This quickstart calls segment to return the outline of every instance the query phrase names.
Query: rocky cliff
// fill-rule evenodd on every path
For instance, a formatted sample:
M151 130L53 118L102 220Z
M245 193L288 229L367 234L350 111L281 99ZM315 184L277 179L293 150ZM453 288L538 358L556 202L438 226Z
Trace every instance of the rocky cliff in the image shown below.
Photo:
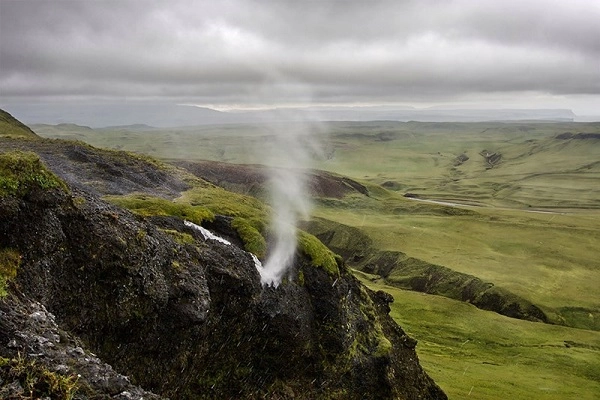
M292 399L442 399L447 397L419 366L414 343L388 315L391 297L383 292L373 293L360 284L340 260L335 270L318 267L305 253L298 253L290 278L277 288L262 286L252 256L241 248L205 238L181 219L173 216L142 217L101 200L100 193L142 191L170 197L186 186L174 170L159 169L155 163L119 153L118 157L80 144L10 137L0 134L0 398L148 399L245 398ZM237 235L227 217L210 226L229 236Z

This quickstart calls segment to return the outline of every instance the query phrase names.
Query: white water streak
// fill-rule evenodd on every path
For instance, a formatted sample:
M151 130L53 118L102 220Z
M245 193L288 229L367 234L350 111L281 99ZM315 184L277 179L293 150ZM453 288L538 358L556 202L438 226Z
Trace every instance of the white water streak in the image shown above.
M262 276L262 272L264 268L261 262L258 258L257 256L252 253L248 252L252 258L254 262L256 268Z
M231 243L225 239L218 236L214 234L208 230L192 222L185 220L184 221L184 225L192 228L199 231L203 236L205 240L215 240L222 243L227 245L231 245Z

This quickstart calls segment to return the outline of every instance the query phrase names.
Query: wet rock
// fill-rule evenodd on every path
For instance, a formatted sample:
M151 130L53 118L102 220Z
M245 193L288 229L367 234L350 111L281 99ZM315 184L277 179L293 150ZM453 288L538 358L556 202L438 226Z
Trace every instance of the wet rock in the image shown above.
M16 277L9 285L10 295L0 301L0 357L15 357L20 353L58 373L78 374L81 387L79 398L157 399L161 396L173 399L223 398L338 399L446 399L442 391L420 367L414 348L415 344L388 315L390 298L380 293L373 293L361 285L341 262L336 273L312 266L310 260L298 256L288 277L278 288L263 287L251 256L237 246L197 238L193 243L179 244L154 223L104 202L95 194L105 184L112 191L122 181L126 190L152 185L149 178L166 179L163 171L154 176L148 162L131 161L122 153L118 161L90 148L72 144L78 151L70 158L57 155L48 141L40 141L38 150L68 180L70 191L50 190L32 192L21 198L0 196L0 246L17 250L23 256ZM153 185L155 193L171 194L178 187L172 185L164 191ZM146 172L137 182L131 175L139 166ZM171 221L173 229L190 233L183 224ZM227 231L227 219L223 219L221 230ZM83 171L78 179L78 166Z

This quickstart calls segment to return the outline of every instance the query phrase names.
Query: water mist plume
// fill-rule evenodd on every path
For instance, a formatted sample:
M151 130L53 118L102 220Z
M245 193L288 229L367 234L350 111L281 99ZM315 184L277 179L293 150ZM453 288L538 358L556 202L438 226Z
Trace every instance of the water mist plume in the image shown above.
M269 185L272 206L274 210L271 220L270 229L272 240L268 257L261 272L261 280L263 284L277 287L294 261L297 245L297 224L299 219L308 217L310 209L310 202L307 185L306 170L310 165L310 156L318 149L317 139L313 133L314 127L309 123L292 122L287 126L282 125L274 131L274 140L270 149L269 162L277 167L271 169Z

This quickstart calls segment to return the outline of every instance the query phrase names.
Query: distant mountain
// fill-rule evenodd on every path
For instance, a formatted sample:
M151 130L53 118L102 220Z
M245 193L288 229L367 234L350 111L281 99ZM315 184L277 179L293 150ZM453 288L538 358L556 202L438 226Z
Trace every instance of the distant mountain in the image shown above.
M225 113L207 108L169 104L141 104L85 104L81 105L45 104L21 104L4 107L18 118L28 124L53 124L70 123L90 126L96 128L101 127L135 125L146 125L157 127L189 126L235 122L235 118Z
M145 124L134 124L130 125L126 125L108 126L103 129L112 130L118 130L139 131L144 131L157 129L156 127Z
M151 127L175 127L220 124L295 121L307 119L321 121L371 121L376 120L444 122L523 121L572 121L577 117L571 110L565 109L447 109L437 108L419 109L403 106L363 106L355 107L349 106L293 108L281 108L265 110L235 110L224 112L208 108L187 105L165 104L85 104L81 105L47 104L16 104L5 108L27 124L53 124L70 123L95 127L129 127L134 125L136 130L145 130Z
M573 121L576 116L571 110L565 109L445 109L439 108L417 109L409 107L397 107L385 106L383 107L323 107L293 108L235 113L237 117L244 117L246 121L259 120L266 121L295 120L306 118L323 121L369 121L380 120L434 122L473 122L496 121L535 121L539 120L546 121Z
M421 119L421 121L434 121L439 122L443 121L454 122L479 122L483 121L530 120L559 121L572 121L577 117L570 109L457 109L427 108L429 109L419 110L418 114L426 119Z

